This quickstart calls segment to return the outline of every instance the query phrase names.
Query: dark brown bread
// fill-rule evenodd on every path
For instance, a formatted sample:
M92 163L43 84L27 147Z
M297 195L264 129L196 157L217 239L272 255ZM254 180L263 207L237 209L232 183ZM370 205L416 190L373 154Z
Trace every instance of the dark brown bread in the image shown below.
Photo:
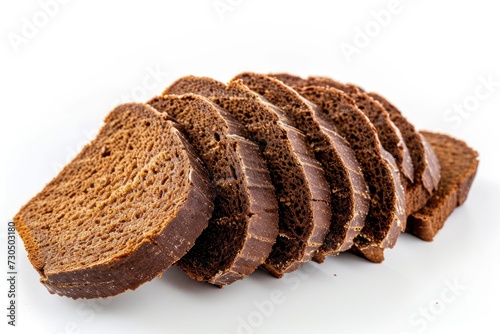
M401 173L411 182L413 181L414 173L411 157L408 149L400 131L391 120L389 115L382 105L375 100L356 86L349 84L344 84L328 78L320 77L310 77L300 83L303 85L308 85L330 87L336 88L344 92L348 95L355 101L357 106L370 120L377 130L378 135L383 148L389 152L394 158ZM285 82L293 82L297 77L287 74L274 74L273 76Z
M26 247L30 261L41 275L41 281L50 292L74 298L92 298L112 296L129 289L135 289L141 284L154 278L184 255L207 225L213 209L213 189L210 185L208 175L190 146L174 124L149 106L138 104L126 104L118 107L110 113L96 138L88 145L37 195L24 206L14 218L16 227Z
M168 114L184 127L187 138L198 153L213 176L213 182L216 188L216 195L214 213L207 228L203 232L189 252L177 263L191 278L222 286L243 278L251 274L268 256L276 240L278 232L278 208L268 170L256 144L245 139L246 131L232 116L208 100L198 95L187 94L182 96L168 95L157 97L148 102L157 110Z
M401 113L397 108L386 99L380 95L372 92L368 94L382 105L389 114L392 121L400 130L411 155L414 171L414 179L411 183L407 178L401 178L405 189L405 196L406 214L408 215L421 209L430 198L432 194L438 187L440 176L440 171L439 162L435 154L428 144L426 140L415 128Z
M366 116L356 106L355 101L338 89L318 86L303 86L299 85L295 87L299 94L320 107L326 119L334 124L339 132L350 144L360 164L365 178L370 190L370 208L363 228L360 234L355 238L352 250L355 254L359 255L373 262L382 262L384 258L383 249L394 246L399 235L403 229L404 209L404 194L395 163L391 155L383 149L378 137L376 129Z
M277 108L262 99L259 95L254 93L240 82L230 82L228 86L209 78L186 77L180 79L167 89L165 93L175 94L194 93L207 97L226 110L245 126L251 138L258 143L271 175L279 206L279 235L271 253L263 266L277 277L299 268L301 264L310 260L315 252L321 245L328 230L331 217L330 198L330 191L321 167L307 147L304 134L292 126L286 116Z
M437 156L441 166L441 179L437 190L423 208L408 218L408 232L426 241L432 241L434 237L443 226L446 220L455 208L463 204L466 199L477 171L478 163L478 153L466 145L466 143L447 135L423 131L422 133L429 142Z
M323 243L314 256L315 261L321 262L329 255L336 255L351 248L354 239L362 229L369 207L369 191L359 165L350 146L342 137L338 135L337 130L331 122L327 122L316 106L302 97L294 90L280 81L265 75L253 73L242 73L232 80L240 80L251 89L261 95L268 101L279 108L294 122L294 126L305 133L309 144L317 159L322 165L331 190L332 218L329 231Z

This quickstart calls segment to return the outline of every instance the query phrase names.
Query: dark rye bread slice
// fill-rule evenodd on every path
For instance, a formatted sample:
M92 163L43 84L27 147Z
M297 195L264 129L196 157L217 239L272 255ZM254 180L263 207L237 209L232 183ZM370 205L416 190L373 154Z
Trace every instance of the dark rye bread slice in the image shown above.
M143 283L152 279L182 257L207 225L213 210L213 191L206 171L190 146L174 124L149 106L138 104L126 104L117 107L107 117L97 137L89 144L38 194L25 205L14 218L15 226L24 242L30 260L41 276L41 281L50 292L74 298L92 298L112 296L130 289L134 289Z
M359 235L355 238L353 247L351 249L354 253L373 262L382 262L384 258L384 249L393 247L403 229L404 211L404 194L395 162L391 155L383 149L378 137L376 129L364 113L357 108L354 100L341 91L334 88L315 86L305 86L300 88L300 84L296 89L298 93L321 108L325 118L336 126L338 131L350 144L359 162L370 191L370 206L364 227ZM293 86L293 82L288 83Z
M270 172L279 206L279 235L271 253L263 266L277 278L286 273L298 269L302 263L310 261L315 252L321 245L328 230L331 216L330 199L330 191L321 167L307 147L304 134L292 126L286 116L277 108L267 102L240 82L232 82L226 85L210 78L186 77L178 80L167 89L164 93L179 94L191 92L205 96L226 110L245 126L249 135L259 146Z
M251 274L269 255L278 233L278 209L273 187L271 183L269 173L256 144L244 138L246 131L232 116L205 98L197 95L188 94L182 96L166 95L152 99L148 103L161 112L165 112L183 126L187 137L213 176L213 182L216 188L216 194L214 213L207 228L203 232L189 252L177 263L191 278L222 286L243 278Z
M350 146L337 132L336 128L331 122L327 122L316 106L302 97L294 90L280 81L265 75L253 73L243 73L237 76L232 80L240 80L248 87L262 96L268 101L279 108L293 121L295 126L305 134L309 144L317 159L323 167L331 192L332 217L329 231L322 245L314 256L315 261L321 262L329 255L336 255L351 248L354 239L362 229L369 207L369 192L358 162Z
M463 204L466 199L478 168L478 153L470 147L464 142L447 135L443 134L422 131L422 133L429 142L437 156L441 166L441 177L438 188L431 198L421 210L412 214L408 219L408 232L426 241L432 241L434 237L443 226L446 220L455 208Z
M438 159L427 141L403 115L397 108L386 99L377 93L370 92L369 95L381 104L389 114L392 121L400 130L410 153L414 169L414 179L412 183L403 178L405 189L405 200L407 216L421 209L430 198L432 194L438 187L440 176L440 168Z
M383 148L389 152L394 158L400 171L409 182L413 182L414 176L413 166L410 154L405 142L400 131L391 120L389 115L382 105L375 100L356 86L349 84L344 84L328 78L320 77L310 77L301 83L304 85L310 85L336 88L344 92L348 95L355 101L357 106L370 120L377 130L378 135ZM297 77L287 74L277 74L273 76L285 82L288 80L290 81Z

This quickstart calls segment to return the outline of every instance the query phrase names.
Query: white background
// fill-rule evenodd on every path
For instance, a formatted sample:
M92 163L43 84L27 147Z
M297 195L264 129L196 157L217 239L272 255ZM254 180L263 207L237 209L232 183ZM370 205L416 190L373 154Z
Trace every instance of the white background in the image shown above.
M280 281L259 270L251 277L220 290L206 284L191 281L177 267L138 289L100 302L75 301L49 294L40 283L19 239L18 248L18 327L6 326L6 261L0 259L1 332L14 333L243 333L413 333L484 332L498 328L500 256L498 206L500 191L498 148L500 111L500 21L493 1L400 1L395 11L389 0L365 1L270 1L258 0L142 1L72 1L43 9L47 0L3 1L0 7L1 36L0 87L1 96L0 149L0 220L6 224L24 203L34 196L93 135L110 109L122 101L146 101L183 74L208 75L225 82L241 71L290 72L302 75L322 75L356 83L391 99L419 129L439 129L463 139L480 152L480 168L466 205L456 210L432 244L404 234L382 264L372 264L346 253L321 265L311 264ZM1 226L1 255L6 258L5 225ZM351 56L341 50L350 46ZM484 81L493 81L491 88Z

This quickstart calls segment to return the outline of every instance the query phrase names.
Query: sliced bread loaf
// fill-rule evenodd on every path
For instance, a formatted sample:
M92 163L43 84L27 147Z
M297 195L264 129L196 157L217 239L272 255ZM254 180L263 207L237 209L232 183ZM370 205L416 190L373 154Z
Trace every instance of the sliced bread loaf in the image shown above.
M141 284L154 278L184 255L207 225L213 209L213 189L210 185L208 174L190 146L175 125L149 106L138 104L126 104L118 107L110 113L96 138L88 145L38 194L24 206L14 218L15 226L24 242L30 260L41 276L41 281L50 292L75 298L92 298L112 296L129 289L135 289Z
M310 260L315 252L321 245L328 230L331 218L330 191L320 164L315 160L307 146L304 134L292 126L286 116L277 108L267 102L240 82L231 82L227 86L210 78L186 77L178 80L167 89L164 93L172 94L195 93L207 97L226 110L245 126L249 135L259 146L270 172L279 206L279 235L270 255L265 262L264 267L277 277L299 268L302 263Z
M354 100L341 91L334 88L315 86L299 86L295 87L299 94L320 107L326 119L334 124L339 132L350 144L359 162L370 191L370 206L364 227L359 235L355 238L352 250L355 254L359 255L373 262L382 262L384 258L384 249L393 247L403 228L404 212L404 193L399 178L396 165L392 156L383 149L378 137L376 129L364 113L357 108Z
M393 156L402 175L412 182L414 177L414 172L411 157L408 149L400 131L391 120L389 115L382 105L375 100L356 86L349 84L344 84L328 78L320 77L310 77L301 83L304 85L311 85L337 88L347 94L355 101L357 106L370 120L377 130L378 136L383 147L387 151ZM275 77L286 82L286 80L295 80L294 76L287 74L276 74Z
M213 176L213 182L216 188L216 193L214 213L207 228L203 232L189 252L177 263L191 278L222 286L243 278L252 273L269 255L278 233L278 209L273 187L271 183L269 173L256 144L244 138L247 132L232 116L208 100L198 95L187 94L182 96L166 95L152 99L148 103L161 112L165 112L184 127L187 138L198 153Z
M358 162L349 144L338 133L333 123L325 121L323 116L315 105L305 99L290 87L278 80L265 75L253 73L243 73L236 76L234 80L240 80L248 87L279 108L293 121L293 125L305 133L309 144L317 160L322 164L331 192L332 217L329 231L323 243L314 256L315 261L322 262L327 255L335 255L351 248L354 239L362 229L369 207L369 192Z
M406 212L407 216L421 209L429 199L434 191L437 189L440 177L440 169L438 159L426 140L402 114L397 108L386 99L380 95L372 92L368 94L382 105L389 114L392 121L400 130L410 153L414 169L414 178L412 183L406 178L401 178L405 189L405 198Z
M408 232L426 241L432 241L434 237L443 226L446 220L455 208L463 204L466 199L477 171L478 163L478 153L466 145L466 143L447 135L429 132L421 132L429 142L438 158L441 166L441 177L438 188L430 199L423 208L409 216L408 221Z

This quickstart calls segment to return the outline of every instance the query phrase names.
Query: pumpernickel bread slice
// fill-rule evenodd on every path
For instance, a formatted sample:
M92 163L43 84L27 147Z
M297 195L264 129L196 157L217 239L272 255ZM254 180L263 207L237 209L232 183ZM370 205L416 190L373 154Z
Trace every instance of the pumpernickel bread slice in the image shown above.
M407 216L421 209L430 198L432 194L438 187L440 176L440 168L438 159L427 141L403 115L397 108L386 99L379 94L371 92L368 94L382 105L389 114L392 121L400 130L404 140L409 150L414 168L414 179L411 183L407 178L402 178L403 185L405 189L405 196L406 214Z
M342 91L352 98L356 103L357 107L368 117L377 130L378 135L383 148L393 156L402 175L410 181L408 182L413 182L414 176L414 170L410 154L405 142L400 131L391 120L389 115L382 105L375 100L356 86L351 84L344 84L328 78L322 77L310 77L300 84L305 85L331 87L336 88ZM274 74L273 76L285 82L294 80L295 76L287 74Z
M227 86L213 79L196 77L180 78L164 92L172 94L195 93L207 97L226 110L245 126L249 135L259 146L270 172L279 207L279 235L271 253L263 266L277 278L299 268L301 264L310 260L316 251L320 247L329 228L331 216L330 199L330 191L320 164L316 161L307 146L304 134L292 126L289 120L278 108L267 102L239 81L230 82Z
M334 124L339 132L350 144L359 162L370 191L370 206L364 227L359 235L354 240L354 244L351 250L356 254L374 262L382 262L384 258L384 249L393 247L403 229L404 211L404 193L395 162L391 155L383 149L378 137L376 129L364 113L357 108L354 100L338 89L328 87L299 85L294 87L300 95L319 106L326 119ZM293 86L294 82L288 82Z
M423 131L421 132L431 145L439 160L441 167L441 177L438 188L430 199L423 208L409 216L408 221L408 232L426 241L432 241L434 237L443 226L446 220L455 208L463 204L466 199L478 168L478 153L470 147L464 142L447 135Z
M268 170L260 154L258 146L245 138L246 132L242 125L229 114L205 98L197 95L189 94L182 96L164 95L147 102L160 112L165 112L184 127L187 138L198 153L213 176L213 182L216 188L216 195L214 212L208 227L204 230L191 249L177 264L192 278L221 286L232 283L249 275L267 258L276 240L278 232L278 208Z
M15 226L24 242L31 263L41 275L41 281L51 293L77 298L92 298L112 296L130 289L134 289L143 283L152 279L182 257L207 225L213 210L213 192L207 172L188 143L175 125L151 107L140 104L124 104L114 109L107 117L97 137L89 144L39 193L24 206L14 218Z
M329 231L323 243L314 256L315 260L321 262L329 255L336 255L351 248L354 239L362 229L369 207L369 192L359 164L349 144L339 135L333 123L326 121L316 106L302 97L290 87L278 80L262 74L250 73L243 73L236 76L233 80L240 80L248 87L262 96L268 101L282 110L293 122L294 126L306 134L308 142L318 161L322 164L331 192L332 217Z

